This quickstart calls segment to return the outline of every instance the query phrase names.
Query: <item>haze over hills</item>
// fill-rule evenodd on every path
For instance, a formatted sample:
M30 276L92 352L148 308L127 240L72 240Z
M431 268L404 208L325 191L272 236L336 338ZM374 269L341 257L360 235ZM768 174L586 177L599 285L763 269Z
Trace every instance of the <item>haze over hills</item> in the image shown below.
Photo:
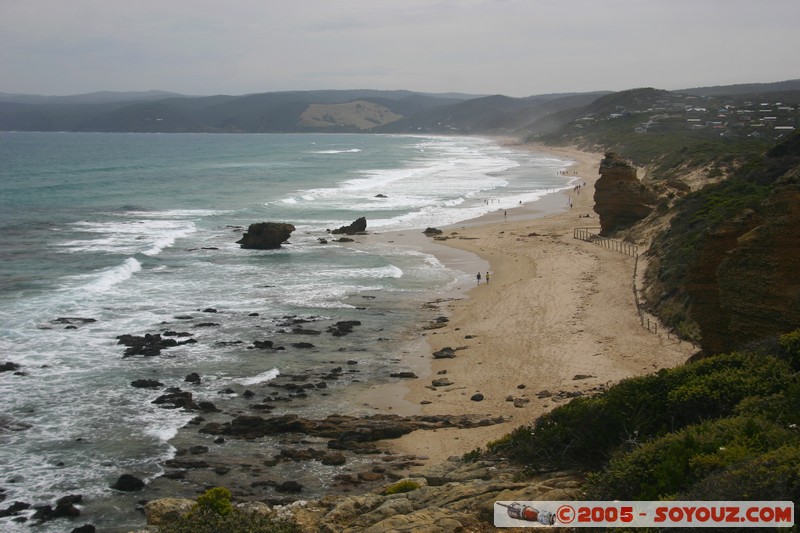
M579 117L601 97L614 98L610 91L537 95L523 98L513 98L501 95L474 95L458 93L424 93L401 90L318 90L275 92L243 95L189 96L160 91L130 92L100 92L69 96L43 96L0 93L0 131L147 132L204 132L208 133L303 132L441 133L514 135L521 138L553 133ZM685 89L674 93L696 96L762 94L779 92L800 94L800 79L783 82Z

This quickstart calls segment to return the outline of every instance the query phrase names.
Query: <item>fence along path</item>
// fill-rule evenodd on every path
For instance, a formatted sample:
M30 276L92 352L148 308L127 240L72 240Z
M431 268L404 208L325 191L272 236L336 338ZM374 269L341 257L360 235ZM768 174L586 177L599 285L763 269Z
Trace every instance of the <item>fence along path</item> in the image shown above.
M645 313L639 299L639 292L637 286L637 281L639 257L638 245L618 240L606 238L599 235L600 227L580 227L574 229L574 238L595 244L611 250L619 252L634 257L634 263L632 287L637 312L640 318L640 322L642 326L657 335L659 334L659 321L655 318ZM681 341L680 337L672 333L667 329L662 327L662 331L665 332L668 340L674 340L680 343Z

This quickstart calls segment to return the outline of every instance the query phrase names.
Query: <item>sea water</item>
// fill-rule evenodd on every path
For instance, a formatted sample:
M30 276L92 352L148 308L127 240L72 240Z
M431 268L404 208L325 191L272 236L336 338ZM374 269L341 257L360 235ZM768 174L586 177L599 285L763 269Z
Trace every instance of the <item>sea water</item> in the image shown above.
M192 371L202 375L202 384L191 389L196 401L224 402L219 392L238 385L259 386L281 375L347 359L358 364L358 379L338 381L323 397L283 410L315 417L348 410L339 392L351 383L384 380L407 330L419 316L419 303L465 280L466 273L449 270L430 255L386 242L335 243L327 231L366 217L369 232L420 231L535 201L551 190L567 187L566 161L505 147L489 139L460 137L312 134L260 135L57 133L0 133L0 362L14 362L20 369L0 374L0 510L17 501L47 506L66 494L82 494L85 501L113 501L119 494L109 487L121 473L133 473L148 481L162 474L161 464L176 451L169 442L194 414L153 405L154 390L131 388L131 380L146 378L185 388L184 377ZM363 323L348 341L319 336L314 350L252 351L255 340L280 339L287 331L287 317L322 328L338 320L357 319ZM117 336L159 333L169 329L187 332L196 342L166 349L157 357L125 357ZM288 222L297 228L280 250L244 250L236 242L249 224L263 221ZM85 522L114 523L113 511L101 517L86 516L73 523L57 521L36 525L0 518L3 531L65 531Z

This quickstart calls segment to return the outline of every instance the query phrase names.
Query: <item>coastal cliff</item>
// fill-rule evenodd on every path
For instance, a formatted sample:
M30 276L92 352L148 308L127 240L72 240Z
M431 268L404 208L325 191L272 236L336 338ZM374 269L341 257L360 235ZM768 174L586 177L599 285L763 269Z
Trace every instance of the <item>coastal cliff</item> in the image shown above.
M594 210L599 216L602 230L600 234L606 236L616 231L628 228L649 215L653 210L656 200L656 196L642 184L637 177L637 169L614 152L609 152L601 162L599 170L600 177L595 184L595 192L594 197L595 203Z
M748 343L791 331L800 324L800 281L797 276L800 265L800 236L797 231L800 220L800 138L797 133L765 154L762 159L745 166L728 180L704 188L686 197L685 201L676 204L668 231L654 241L649 253L652 284L648 291L649 308L682 334L695 330L695 339L706 354L722 353L740 348Z

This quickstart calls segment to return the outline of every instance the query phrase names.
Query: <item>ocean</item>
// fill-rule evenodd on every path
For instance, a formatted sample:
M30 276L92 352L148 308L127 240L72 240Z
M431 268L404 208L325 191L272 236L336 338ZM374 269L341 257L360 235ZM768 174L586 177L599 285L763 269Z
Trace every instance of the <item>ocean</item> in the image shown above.
M144 519L133 511L135 498L109 488L121 474L132 473L149 482L163 474L163 462L175 455L174 437L196 414L151 403L163 391L131 387L132 380L149 379L187 390L186 375L197 372L202 382L191 385L193 397L225 409L243 387L262 387L279 376L350 363L350 371L311 401L286 403L273 412L318 416L334 413L359 413L359 406L347 404L349 387L381 382L401 359L409 331L424 318L420 305L473 276L447 267L431 255L387 242L336 243L327 231L366 217L369 232L416 231L449 225L493 211L538 201L550 191L569 187L568 177L560 173L570 162L528 151L511 149L490 139L465 137L326 134L147 134L2 132L0 140L0 363L18 365L0 373L0 511L16 501L45 506L68 494L83 494L84 514L74 521L24 522L34 509L0 519L2 531L66 531L88 521L105 528L141 525ZM288 222L296 227L288 243L278 250L243 250L236 242L249 224L263 221ZM155 356L126 355L117 337L151 333L181 341ZM340 320L357 320L362 323L344 338L316 334L306 348L294 348L291 329L297 325L321 331ZM254 349L254 342L270 340L286 350Z

